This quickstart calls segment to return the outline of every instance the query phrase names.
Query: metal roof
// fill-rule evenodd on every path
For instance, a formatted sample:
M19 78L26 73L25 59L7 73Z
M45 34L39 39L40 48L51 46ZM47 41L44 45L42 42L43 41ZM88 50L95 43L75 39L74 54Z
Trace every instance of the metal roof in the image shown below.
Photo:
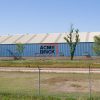
M26 34L12 35L4 36L0 36L0 44L9 44L24 43L65 43L66 41L65 42L64 37L65 37L70 33L48 33L42 34L43 33L39 34ZM100 32L79 32L80 42L94 42L94 36L99 35L100 35Z

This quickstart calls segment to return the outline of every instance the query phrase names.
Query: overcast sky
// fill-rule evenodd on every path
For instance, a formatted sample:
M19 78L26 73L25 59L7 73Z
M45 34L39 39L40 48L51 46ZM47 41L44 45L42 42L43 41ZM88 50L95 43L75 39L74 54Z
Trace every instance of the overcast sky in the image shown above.
M82 32L100 32L100 0L0 0L0 35L3 34L15 34L20 33L18 34L33 33L53 33L57 32L59 33L64 32L68 32L71 24L74 24L74 27L79 29Z

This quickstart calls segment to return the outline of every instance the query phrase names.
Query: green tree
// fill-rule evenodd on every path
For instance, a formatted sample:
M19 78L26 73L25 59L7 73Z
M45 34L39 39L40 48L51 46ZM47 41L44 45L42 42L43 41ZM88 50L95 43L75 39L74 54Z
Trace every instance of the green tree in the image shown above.
M70 30L69 36L68 34L66 38L65 36L64 38L68 44L70 49L70 52L71 60L73 60L74 55L76 47L77 43L78 45L79 39L79 33L78 35L79 30L78 29L74 29L72 24Z
M16 46L16 50L18 55L17 56L18 59L22 59L22 54L24 50L24 44L20 43L17 43Z
M93 48L95 53L99 56L100 56L100 36L95 36L94 39L94 43Z

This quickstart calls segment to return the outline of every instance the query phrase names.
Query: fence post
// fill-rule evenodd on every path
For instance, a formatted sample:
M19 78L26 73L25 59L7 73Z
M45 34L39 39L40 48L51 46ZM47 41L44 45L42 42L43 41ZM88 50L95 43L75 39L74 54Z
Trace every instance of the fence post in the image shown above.
M39 87L38 85L38 91L40 97L40 88L41 90L40 83L40 70L41 70L39 66L38 65L38 70L39 70L38 74L39 84L38 83Z
M91 98L92 94L92 89L91 76L91 64L89 64L89 96L90 100L93 98Z

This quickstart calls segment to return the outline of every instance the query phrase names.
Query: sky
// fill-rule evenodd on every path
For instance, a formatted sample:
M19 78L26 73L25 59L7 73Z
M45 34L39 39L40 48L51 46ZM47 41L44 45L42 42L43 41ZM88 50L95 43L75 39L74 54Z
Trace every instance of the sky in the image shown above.
M70 26L72 23L74 26L74 28L78 28L80 32L100 32L100 0L0 0L0 35L13 34L22 34L31 33L29 34L36 33L56 33L69 32Z

